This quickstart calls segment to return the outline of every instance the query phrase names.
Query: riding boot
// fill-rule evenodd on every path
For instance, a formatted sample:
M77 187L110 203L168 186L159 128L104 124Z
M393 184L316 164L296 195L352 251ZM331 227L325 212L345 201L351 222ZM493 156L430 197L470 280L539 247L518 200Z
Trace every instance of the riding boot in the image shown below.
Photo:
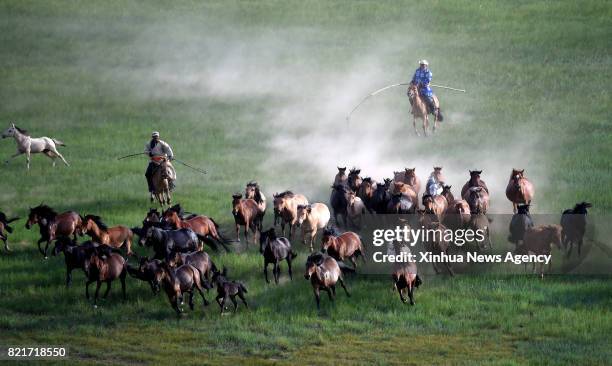
M154 186L152 180L153 172L155 168L155 166L153 163L149 163L149 164L145 173L145 176L147 181L148 187L148 191L152 193L154 192Z

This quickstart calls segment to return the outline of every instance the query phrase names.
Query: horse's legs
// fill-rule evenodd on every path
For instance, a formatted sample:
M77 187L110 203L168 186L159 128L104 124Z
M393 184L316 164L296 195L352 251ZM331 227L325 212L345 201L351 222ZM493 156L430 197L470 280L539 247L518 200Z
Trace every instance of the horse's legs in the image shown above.
M40 244L44 241L46 240L44 238L40 238L37 243L39 251L43 256L45 256L45 252L42 249Z
M269 278L268 280L268 275L267 268L269 263L265 260L264 261L264 274L266 283L270 283Z
M12 159L22 154L22 152L18 151L16 153L12 155L6 160L5 159L5 164L8 164L10 159Z
M111 280L107 280L106 283L107 284L105 292L103 296L103 299L106 299L110 291L111 287L111 282L112 282Z
M88 289L90 284L94 282L94 280L90 280L88 279L86 283L86 299L89 300L90 298Z
M292 268L291 259L287 258L288 272L290 279L291 281L292 279Z
M48 259L48 255L47 255L49 244L50 246L50 240L47 240L44 251L44 258L47 259Z
M354 268L352 269L356 270L357 268L355 257L354 255L349 258L351 262L352 263Z
M193 289L189 291L189 306L192 311L194 310L193 295L194 295L193 293Z
M30 160L31 154L30 149L27 149L25 153L26 153L26 160L27 170L31 169L30 168Z
M240 227L238 223L235 224L236 237L236 241L239 242L240 242Z
M314 294L316 302L317 308L319 311L320 309L320 290L318 286L314 286L313 289Z
M420 134L416 126L416 115L413 114L413 125L415 132L417 136L420 136Z
M427 137L428 133L427 133L429 125L429 120L428 114L425 114L423 117L423 126L424 136Z
M314 247L313 246L315 242L317 230L316 229L312 231L310 235L310 251L312 252L314 251Z
M59 157L66 166L70 166L69 164L61 154L54 146L52 149L50 149L53 153ZM55 167L55 159L53 159L53 164Z
M410 300L410 304L413 305L415 304L414 299L414 287L412 284L408 289L408 295Z
M243 293L241 289L237 294L238 296L244 304L246 308L248 308L248 304L247 303Z
M225 308L225 304L229 296L226 294L221 301L220 305L221 309L221 315L225 314L224 313Z
M237 302L235 298L235 296L231 296L230 299L234 306L234 313L236 313L237 309Z
M403 294L402 289L398 288L400 287L394 286L396 287L399 294L400 298L403 303L406 303L406 300Z
M274 265L274 269L275 283L278 284L279 282L280 273L280 269L279 260L277 259Z
M250 224L249 220L245 220L244 232L245 240L247 247L249 242L248 237L249 226Z
M332 285L331 288L332 296L332 300L334 300L336 296L336 289L335 285Z
M347 296L348 297L350 297L351 296L346 287L342 278L341 277L337 280L339 281Z
M70 287L72 282L72 268L67 268L66 281L66 287Z
M126 292L126 282L125 282L127 274L127 270L125 267L120 276L120 283L121 281L123 299L125 300L127 299Z
M97 279L96 288L94 300L94 307L98 306L97 305L97 300L99 295L99 291L101 286L101 281ZM107 288L107 292L109 290L108 286Z

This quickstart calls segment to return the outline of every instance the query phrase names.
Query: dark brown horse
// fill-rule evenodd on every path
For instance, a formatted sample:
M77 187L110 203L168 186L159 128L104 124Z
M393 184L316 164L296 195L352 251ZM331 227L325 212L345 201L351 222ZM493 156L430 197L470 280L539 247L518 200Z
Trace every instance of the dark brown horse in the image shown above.
M194 310L193 295L194 288L198 291L203 300L204 305L205 307L208 303L204 296L200 272L194 267L188 264L182 265L176 269L171 268L168 263L162 262L161 265L162 272L161 281L162 286L167 295L172 307L176 312L179 317L184 310L178 306L183 304L183 297L184 293L189 293L189 305L191 310Z
M435 214L439 222L442 222L443 218L448 206L448 203L444 195L437 195L433 196L429 194L424 194L422 198L422 203L425 209L425 212L431 214Z
M126 299L126 294L125 281L127 273L127 268L125 259L120 254L114 253L109 254L105 250L95 247L89 259L85 261L84 270L87 275L86 290L86 297L89 301L89 286L92 282L96 282L96 290L94 300L94 307L97 307L97 302L100 288L102 282L106 282L107 286L103 298L106 298L111 288L111 284L115 279L120 279L122 290L123 298Z
M327 228L323 234L321 250L326 253L338 261L344 261L345 259L349 259L353 265L355 270L357 266L355 260L359 255L365 264L365 252L359 236L353 232L347 232L339 234L332 228Z
M541 225L528 229L525 233L523 243L516 248L515 254L524 255L532 254L539 255L550 255L552 251L552 247L554 244L560 251L562 248L562 227L558 225ZM544 275L544 262L540 262L540 275L542 279ZM549 262L549 273L552 267L552 259ZM532 262L534 273L535 269L536 263ZM528 266L526 262L524 266Z
M586 223L587 209L592 207L592 204L584 201L576 204L573 209L568 209L563 212L560 223L562 227L562 240L564 247L567 251L567 258L571 256L573 245L577 244L578 254L580 256L584 238L584 235L586 231Z
M346 168L347 167L337 167L338 171L338 172L334 178L334 183L333 181L334 186L336 184L348 185L347 181Z
M112 227L108 227L104 224L99 216L91 215L86 215L82 220L81 233L89 235L95 242L113 247L117 249L125 247L127 251L127 255L131 257L132 253L131 246L133 235L132 231L128 227L121 225Z
M357 195L362 201L369 213L374 213L374 197L377 186L376 182L374 182L370 177L366 177L362 179L362 183L357 194Z
M4 247L7 252L11 252L10 251L8 244L8 234L13 232L12 228L9 224L19 219L20 218L16 217L9 219L7 217L3 212L0 212L0 240L2 240L4 244Z
M42 204L36 207L32 208L31 207L25 227L29 230L33 225L38 224L41 237L37 242L39 250L46 260L48 248L51 242L59 237L64 236L68 237L73 236L73 242L76 243L79 229L82 225L82 221L80 215L74 211L69 211L59 214L50 207ZM44 252L40 245L42 242L46 242Z
M266 282L269 283L267 268L269 264L273 264L273 274L276 285L279 283L280 271L280 262L284 260L287 261L289 276L292 281L292 261L298 254L292 250L291 244L287 238L283 237L277 237L274 228L272 228L267 231L262 232L260 238L260 252L264 258L264 274Z
M237 304L236 297L239 297L248 309L248 304L246 301L244 294L248 293L247 289L243 283L236 281L231 281L227 279L227 268L223 267L223 272L215 271L212 278L213 285L217 285L217 293L216 300L221 308L221 315L224 315L225 305L227 300L231 300L234 306L234 312L237 312Z
M490 192L489 191L486 185L486 184L480 177L482 170L478 171L473 171L469 170L470 175L470 179L466 182L462 188L461 195L462 198L466 200L468 195L469 188L474 187L482 187L488 193Z
M200 272L200 276L202 280L210 281L211 279L212 272L217 270L216 266L210 257L206 252L200 251L194 251L196 252L187 253L175 252L172 258L169 263L171 266L176 267L187 264L191 265L196 268Z
M447 211L449 206L453 204L454 204L455 200L454 196L451 191L452 186L448 185L444 185L443 188L441 195L441 196L445 197L445 198L447 202Z
M479 213L486 214L488 210L489 206L489 195L487 191L482 187L472 187L468 189L466 201L467 201L470 208L471 213Z
M450 229L455 230L465 228L469 225L469 221L471 220L471 213L469 205L466 200L456 200L451 204L450 204L445 214L444 219L444 225L448 226Z
M506 195L508 199L512 202L513 206L513 213L517 213L517 204L530 204L534 196L535 190L533 185L524 175L524 169L522 170L513 169L512 173L509 180L506 190Z
M199 215L183 220L176 211L170 210L166 210L163 214L163 220L161 221L168 223L172 228L176 229L187 228L192 230L201 237L207 237L222 245L228 253L229 249L226 244L228 240L224 238L218 230L218 226L213 219L203 215Z
M263 227L262 225L264 216L266 211L266 198L261 191L259 184L255 181L250 181L247 185L245 189L245 199L253 199L257 204L261 213L261 221L260 219L258 230L261 231Z
M350 295L344 283L342 273L336 260L330 256L320 253L313 253L307 259L305 272L304 276L306 280L310 280L313 290L317 306L317 309L320 309L320 291L322 290L327 291L330 301L334 300L336 293L335 285L339 281L348 298Z
M410 186L417 195L420 191L421 184L420 180L416 174L416 168L405 168L403 172L395 172L394 177L394 182L402 182Z
M248 247L248 236L249 228L253 233L253 242L255 243L257 233L261 225L260 224L263 213L254 199L243 199L241 194L234 194L232 197L232 213L235 223L236 237L236 241L240 243L240 226L244 226L244 234L246 243Z
M358 192L359 189L362 183L362 179L359 175L361 171L359 168L353 167L355 168L350 169L347 180L348 185L350 189L356 192Z

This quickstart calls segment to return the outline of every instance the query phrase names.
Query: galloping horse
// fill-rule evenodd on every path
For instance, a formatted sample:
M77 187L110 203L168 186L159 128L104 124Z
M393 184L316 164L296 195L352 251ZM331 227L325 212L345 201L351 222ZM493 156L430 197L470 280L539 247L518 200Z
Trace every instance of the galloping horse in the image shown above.
M362 183L362 179L359 175L361 171L361 169L355 167L351 169L350 169L347 180L348 185L350 189L356 192L358 192L360 187Z
M245 190L245 199L253 199L257 204L261 212L261 219L259 229L261 232L263 228L262 224L266 209L266 198L262 192L259 185L256 181L252 181L247 184Z
M4 162L8 163L10 158L11 159L25 153L26 157L27 169L30 169L30 155L33 153L43 153L48 157L52 159L54 167L58 157L68 166L70 165L59 152L55 146L65 146L64 142L51 138L47 137L33 138L28 135L26 130L18 128L15 124L11 124L2 134L2 138L13 137L17 144L17 152Z
M159 162L159 167L154 172L152 176L152 180L154 191L151 195L151 203L156 199L162 207L166 204L170 206L171 200L170 181L174 181L176 179L176 175L173 165L164 157L160 157Z
M222 236L218 230L218 226L213 219L206 216L200 215L184 220L173 210L166 210L163 214L163 221L169 223L171 227L176 229L187 228L192 230L197 234L203 237L211 238L215 242L221 244L228 253L229 249L226 244L228 240Z
M525 204L529 205L533 198L535 189L533 185L524 175L524 169L522 170L513 169L512 173L509 180L506 190L506 195L508 199L512 202L513 206L513 213L517 213L517 204Z
M427 136L427 131L429 127L429 114L427 105L420 95L417 85L411 85L408 89L408 96L412 107L411 109L411 113L413 116L413 126L418 137L420 135L416 127L416 119L420 117L423 121L423 127L424 135ZM435 132L438 126L439 118L439 106L440 108L439 102L436 96L434 94L434 100L435 110L433 114L434 116L433 132Z
M59 237L64 236L68 237L72 235L74 244L76 244L79 229L82 225L82 221L80 216L77 212L69 211L59 214L48 206L42 204L34 208L30 208L28 219L25 226L29 230L34 224L38 224L41 237L37 242L39 251L47 258L47 251L50 243ZM39 244L46 241L44 252Z
M90 236L95 242L113 247L118 249L125 245L128 257L132 255L131 245L133 234L129 228L121 225L108 228L101 220L100 216L90 215L86 215L82 220L81 232Z

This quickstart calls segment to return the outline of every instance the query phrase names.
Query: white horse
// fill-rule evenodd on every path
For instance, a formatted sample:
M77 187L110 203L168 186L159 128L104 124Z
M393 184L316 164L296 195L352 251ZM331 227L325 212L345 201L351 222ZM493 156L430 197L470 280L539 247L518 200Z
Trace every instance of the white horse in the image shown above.
M27 162L27 169L30 169L30 155L33 153L43 153L47 156L52 159L54 167L56 162L56 158L58 157L69 167L68 163L64 158L57 150L56 145L65 146L64 142L51 138L47 137L33 138L28 135L26 131L15 126L15 124L11 124L2 134L2 138L12 137L15 139L17 146L17 152L5 161L8 165L9 160L25 153Z

